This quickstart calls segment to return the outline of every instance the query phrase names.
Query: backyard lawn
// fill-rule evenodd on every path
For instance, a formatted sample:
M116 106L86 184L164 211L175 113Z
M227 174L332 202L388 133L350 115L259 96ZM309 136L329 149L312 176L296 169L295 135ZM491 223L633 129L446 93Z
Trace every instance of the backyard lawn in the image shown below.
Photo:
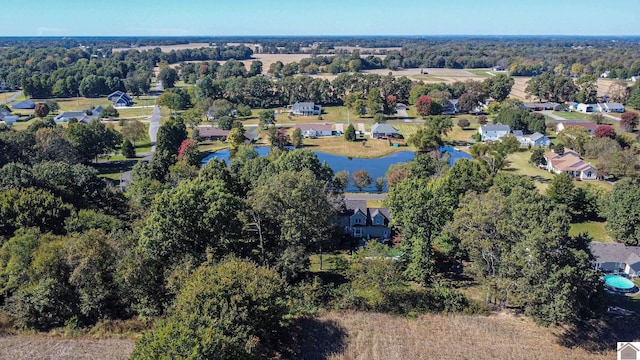
M588 233L595 241L602 242L614 242L614 240L610 237L608 235L605 228L606 224L606 221L589 221L581 223L572 223L570 228L569 235L575 236L581 233Z
M578 112L573 111L569 112L565 111L553 111L553 114L563 118L567 120L590 120L590 115L585 114Z

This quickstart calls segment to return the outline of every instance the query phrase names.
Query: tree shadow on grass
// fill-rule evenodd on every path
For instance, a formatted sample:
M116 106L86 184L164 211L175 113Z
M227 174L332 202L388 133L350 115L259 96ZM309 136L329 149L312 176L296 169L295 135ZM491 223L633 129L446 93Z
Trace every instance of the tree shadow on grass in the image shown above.
M338 354L345 350L347 344L346 340L347 336L346 330L339 324L335 321L330 319L324 320L308 317L295 319L289 328L288 338L281 340L287 349L282 358L289 359L323 360L332 355Z
M558 337L558 343L563 346L569 348L580 347L590 352L597 353L615 351L617 342L632 342L640 340L640 330L637 317L609 317L605 319L586 321L568 329Z

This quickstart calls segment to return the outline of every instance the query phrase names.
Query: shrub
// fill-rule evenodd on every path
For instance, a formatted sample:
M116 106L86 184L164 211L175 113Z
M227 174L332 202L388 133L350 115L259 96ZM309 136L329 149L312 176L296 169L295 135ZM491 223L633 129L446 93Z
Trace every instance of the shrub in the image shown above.
M462 118L458 120L457 125L461 128L463 129L468 127L470 126L470 122L469 120L465 118Z

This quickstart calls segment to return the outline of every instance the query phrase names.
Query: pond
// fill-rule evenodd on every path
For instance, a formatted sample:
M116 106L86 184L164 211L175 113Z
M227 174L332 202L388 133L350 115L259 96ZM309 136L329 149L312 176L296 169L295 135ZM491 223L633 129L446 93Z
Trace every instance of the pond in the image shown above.
M344 156L331 154L318 151L313 151L321 163L325 162L332 168L335 173L345 170L351 174L355 171L362 170L366 170L370 175L373 180L372 184L363 190L367 192L376 192L375 183L376 179L383 177L390 166L398 163L412 161L415 156L415 152L405 151L400 151L384 157L371 159L357 158L352 158ZM457 160L465 158L472 159L469 154L457 150L452 147L442 147L439 151L451 154L450 161L450 165L453 165ZM230 149L224 149L205 157L202 161L202 166L206 165L211 159L216 158L224 161L229 165L229 159ZM259 156L265 156L270 152L270 147L256 147ZM346 189L347 192L358 192L357 188L350 184ZM386 185L384 191L388 191Z

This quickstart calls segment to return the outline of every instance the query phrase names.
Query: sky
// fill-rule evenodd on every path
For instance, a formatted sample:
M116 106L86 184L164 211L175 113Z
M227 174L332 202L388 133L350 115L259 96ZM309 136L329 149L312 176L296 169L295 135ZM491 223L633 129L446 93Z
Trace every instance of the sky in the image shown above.
M406 0L402 1L378 0L321 0L317 1L293 0L102 0L2 0L0 19L0 36L154 36L313 35L640 35L640 0L581 1L569 0Z

